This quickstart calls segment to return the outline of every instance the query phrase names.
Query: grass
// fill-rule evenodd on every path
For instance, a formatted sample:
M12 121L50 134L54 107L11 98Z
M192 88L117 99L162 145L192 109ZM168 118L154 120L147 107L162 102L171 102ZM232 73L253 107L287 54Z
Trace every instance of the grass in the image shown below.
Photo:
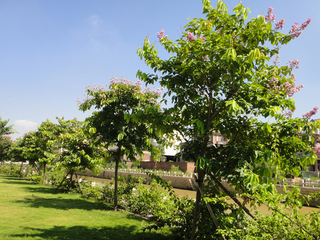
M86 199L77 194L54 193L55 188L40 185L21 179L0 174L0 239L61 239L65 240L70 239L110 239L114 240L121 239L143 239L145 240L150 239L154 240L159 239L176 239L174 234L169 228L144 232L140 229L149 225L150 223L132 216L124 212L117 212L111 211L111 205L103 202L94 202Z

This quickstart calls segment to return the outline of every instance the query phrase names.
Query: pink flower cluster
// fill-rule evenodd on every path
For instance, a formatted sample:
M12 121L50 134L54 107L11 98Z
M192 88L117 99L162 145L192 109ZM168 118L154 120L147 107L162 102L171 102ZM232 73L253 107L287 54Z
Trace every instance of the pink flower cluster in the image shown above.
M159 39L159 40L163 38L164 36L164 32L163 28L160 32L161 33L157 32L157 36ZM168 37L168 35L165 36L167 39Z
M314 148L314 150L318 155L320 152L320 143L317 143Z
M283 116L286 116L290 118L292 117L294 112L295 112L296 108L296 107L293 109L286 109L281 112L285 115ZM298 132L297 133L298 135Z
M293 39L300 36L303 30L309 25L312 20L309 18L308 17L307 21L306 21L299 26L298 27L298 23L296 21L294 24L292 27L292 28L289 32L289 33L292 38Z
M111 82L110 86L113 86L113 84L117 85L121 85L132 86L132 91L139 93L143 93L141 94L148 93L155 94L154 97L157 98L155 95L160 95L162 92L164 88L159 88L156 90L151 91L149 88L146 88L142 89L142 83L139 79L137 82L134 82L124 78L119 79L115 77L111 77L110 84ZM100 92L99 97L103 99L106 99L106 95L102 93L105 92L111 91L106 88L109 85L104 86L100 84L99 85L93 84L95 85L90 85L86 86L86 89L91 91L94 92ZM87 94L81 101L78 97L77 100L78 105L82 104L93 99L93 95Z
M284 83L279 86L277 85L279 82L279 80L275 77L271 77L273 78L269 81L270 85L268 84L267 83L267 87L274 91L277 94L279 94L281 90L282 91L290 97L292 97L296 92L301 91L299 90L305 86L302 85L298 85L297 87L295 83L290 84L292 83L286 82Z
M204 44L205 42L205 37L203 36L201 36L197 38L204 40L203 41Z
M205 60L209 61L210 60L208 55L204 56L206 57L202 57L202 60Z
M283 29L285 21L286 20L282 19L280 21L275 23L276 27L275 28L276 30L281 29Z
M265 16L265 20L269 22L271 22L275 21L276 17L276 15L272 14L272 13L274 9L271 7L269 7L268 10L268 14L269 15Z
M302 115L304 118L309 119L318 112L319 108L320 107L315 106L317 107L312 108L314 109Z
M280 61L278 60L280 57L278 53L276 56L276 59L273 61L274 65L280 65Z
M197 40L196 39L195 34L194 36L191 32L187 32L187 39L189 42ZM202 39L203 43L205 43L205 36L199 36L198 39Z
M164 88L159 89L161 88L157 88L157 90L153 90L153 93L159 95L161 94Z
M294 83L291 84L287 82L286 82L281 85L280 86L281 90L290 97L291 97L297 92L301 90L299 89L305 87L302 85L295 86L297 85Z
M187 33L187 38L189 42L190 42L195 40L195 36L190 32Z
M286 66L290 68L291 69L295 69L293 68L299 69L299 65L297 65L301 62L299 61L296 59L292 61L290 59L289 61L289 65Z

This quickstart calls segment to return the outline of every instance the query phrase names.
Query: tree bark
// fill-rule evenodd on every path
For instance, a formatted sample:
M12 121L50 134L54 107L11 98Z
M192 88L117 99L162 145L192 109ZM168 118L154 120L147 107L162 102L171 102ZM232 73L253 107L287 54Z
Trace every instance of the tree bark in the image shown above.
M197 168L198 176L197 183L198 185L196 197L195 209L193 221L193 226L191 235L191 239L194 240L196 236L197 230L198 232L198 227L200 218L201 204L201 193L203 189L204 174L204 170L200 169L198 165Z
M72 186L71 187L73 175L74 171L71 171L69 183L68 191L70 191L70 190Z
M78 185L81 195L83 195L83 193L79 179L77 173L75 173L75 174L77 181Z
M46 164L45 162L43 166L44 166L43 174L43 178L42 185L44 185L46 174Z
M19 173L20 177L21 178L22 178L22 174L23 162L21 162L20 171Z
M121 152L120 147L119 145L118 153L115 159L116 160L115 175L115 179L114 196L114 211L117 211L118 195L117 189L118 187L118 168L121 156Z
M56 194L58 190L61 186L64 180L66 179L70 172L68 172L64 178L60 183L58 187L56 188L55 192Z
M248 208L247 208L242 204L241 203L231 192L224 187L212 173L209 173L209 175L211 178L231 199L241 208L251 217L252 217L252 219L256 220L256 219L252 213L251 215L251 213Z

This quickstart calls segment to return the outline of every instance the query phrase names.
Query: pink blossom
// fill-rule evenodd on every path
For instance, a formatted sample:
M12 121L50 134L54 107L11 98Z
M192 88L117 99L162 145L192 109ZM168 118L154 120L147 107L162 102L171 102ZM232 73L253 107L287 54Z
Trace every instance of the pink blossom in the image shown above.
M297 65L301 62L296 59L294 60L289 60L289 64L291 65L287 66L291 69L295 69L294 68L298 69L299 67L299 65Z
M157 36L159 39L159 40L163 38L164 34L164 30L163 29L159 32L161 33L157 32Z
M314 150L318 155L320 152L320 143L317 143L314 148Z
M281 29L283 29L285 21L286 20L282 19L280 21L275 23L276 27L275 28L276 30Z
M302 115L305 119L309 119L318 112L319 108L320 107L315 106L317 107L315 107L310 111Z
M197 38L204 40L203 41L204 44L205 42L205 37L203 36L201 36Z
M190 32L187 33L187 38L189 42L190 42L195 40L195 36Z
M309 18L308 17L307 21L306 21L299 26L298 27L298 23L296 21L294 24L292 27L292 28L289 32L289 34L292 38L293 39L300 36L303 30L309 25L312 20Z
M266 17L265 15L265 20L269 22L271 22L275 21L276 17L276 15L272 14L272 13L274 9L271 7L268 8L268 13Z

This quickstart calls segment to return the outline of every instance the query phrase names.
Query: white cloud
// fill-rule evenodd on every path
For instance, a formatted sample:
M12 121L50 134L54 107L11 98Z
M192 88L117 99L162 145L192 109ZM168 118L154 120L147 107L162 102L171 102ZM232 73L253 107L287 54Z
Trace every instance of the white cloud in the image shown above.
M33 131L37 129L38 125L37 123L31 121L25 120L16 120L13 125L13 128L19 133L12 134L12 137L13 139L18 138L22 136L26 133L30 131Z

